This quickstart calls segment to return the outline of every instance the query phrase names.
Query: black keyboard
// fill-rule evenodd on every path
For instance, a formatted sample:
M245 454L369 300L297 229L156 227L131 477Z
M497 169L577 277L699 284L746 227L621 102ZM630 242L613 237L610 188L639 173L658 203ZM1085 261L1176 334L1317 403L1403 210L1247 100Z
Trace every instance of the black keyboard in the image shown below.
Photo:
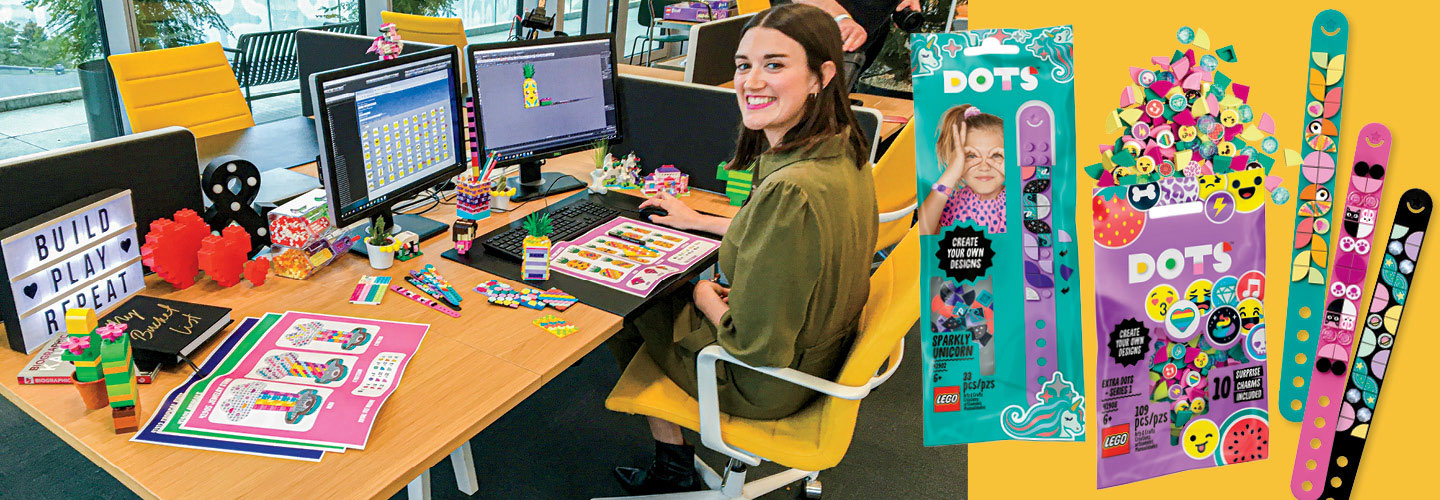
M565 206L549 208L553 229L550 238L552 242L566 241L575 238L596 227L622 214L619 210L581 199ZM527 234L517 221L509 229L494 235L484 240L483 245L488 250L511 258L518 261L523 259L523 241Z

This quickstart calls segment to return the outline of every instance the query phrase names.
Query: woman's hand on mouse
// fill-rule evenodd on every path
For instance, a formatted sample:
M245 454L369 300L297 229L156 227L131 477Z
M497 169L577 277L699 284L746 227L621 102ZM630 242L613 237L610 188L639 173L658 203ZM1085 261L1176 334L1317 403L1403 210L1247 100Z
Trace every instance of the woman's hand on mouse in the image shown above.
M692 209L688 205L667 193L662 191L656 197L648 198L638 206L642 209L653 207L665 210L669 215L650 215L648 221L680 229L691 230L699 230L704 229L705 216Z

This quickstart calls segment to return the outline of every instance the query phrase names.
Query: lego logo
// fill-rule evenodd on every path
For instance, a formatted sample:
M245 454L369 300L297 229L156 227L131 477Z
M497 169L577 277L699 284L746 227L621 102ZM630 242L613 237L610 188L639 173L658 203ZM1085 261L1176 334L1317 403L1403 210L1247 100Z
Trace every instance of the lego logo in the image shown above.
M1130 453L1129 436L1129 424L1123 424L1102 429L1101 434L1102 443L1101 458L1113 457Z
M1128 440L1128 434L1118 434L1120 435L1107 436L1104 440L1103 447L1106 448L1113 448L1127 444Z
M950 386L946 387L938 387L934 388L934 404L933 411L938 412L949 412L962 410L959 399L959 386Z

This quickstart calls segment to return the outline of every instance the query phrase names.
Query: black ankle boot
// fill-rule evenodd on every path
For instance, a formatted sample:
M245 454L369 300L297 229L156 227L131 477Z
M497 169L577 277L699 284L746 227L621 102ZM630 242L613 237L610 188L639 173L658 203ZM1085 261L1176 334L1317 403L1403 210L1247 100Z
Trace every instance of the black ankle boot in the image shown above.
M613 470L622 486L630 495L643 495L695 491L701 488L703 481L694 467L694 447L688 444L676 445L657 441L655 459L647 470L629 467L618 467Z

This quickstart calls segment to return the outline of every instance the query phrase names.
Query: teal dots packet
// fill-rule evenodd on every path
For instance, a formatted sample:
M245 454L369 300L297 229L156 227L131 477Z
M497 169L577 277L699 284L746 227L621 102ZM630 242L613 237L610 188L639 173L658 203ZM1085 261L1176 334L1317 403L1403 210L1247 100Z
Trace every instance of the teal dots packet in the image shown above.
M918 220L922 236L922 343L924 371L924 444L930 446L1002 440L1083 441L1085 436L1078 259L1075 232L1076 181L1072 27L1060 26L1029 30L1000 29L938 34L918 34L911 37L917 155Z

